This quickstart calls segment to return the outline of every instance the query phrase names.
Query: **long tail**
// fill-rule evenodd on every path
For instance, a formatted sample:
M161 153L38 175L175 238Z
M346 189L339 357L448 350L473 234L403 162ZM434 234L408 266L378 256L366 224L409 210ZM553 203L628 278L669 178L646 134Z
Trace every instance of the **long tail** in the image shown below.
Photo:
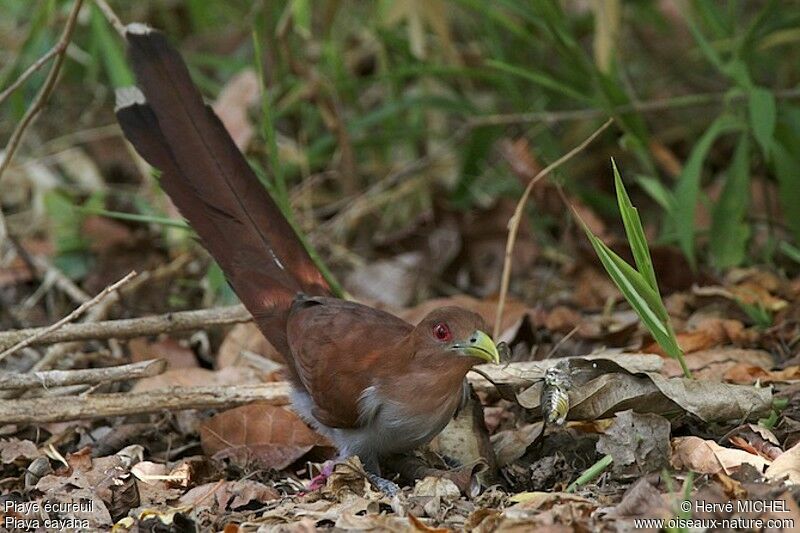
M199 236L203 245L218 263L238 296L248 309L267 338L277 349L289 357L286 335L286 320L293 300L299 291L311 295L329 295L331 290L291 227L252 170L217 116L204 102L178 52L169 44L164 35L141 24L130 24L126 31L130 58L141 92L136 87L119 91L116 115L125 135L145 160L161 171L161 185Z

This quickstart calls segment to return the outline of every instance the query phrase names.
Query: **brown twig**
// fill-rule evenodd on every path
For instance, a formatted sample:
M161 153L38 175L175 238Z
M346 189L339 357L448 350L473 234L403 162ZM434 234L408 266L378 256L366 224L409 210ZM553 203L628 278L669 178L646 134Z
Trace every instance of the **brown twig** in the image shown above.
M170 313L129 319L89 322L65 325L61 328L38 336L31 344L44 344L114 338L123 339L206 328L213 326L234 324L252 320L251 314L241 305L227 307ZM0 349L4 349L47 328L28 328L30 329L0 332Z
M103 368L72 370L57 370L38 372L32 374L0 373L0 390L7 390L62 387L72 385L95 384L128 380L154 376L163 373L167 366L165 360L155 359L129 364Z
M493 334L495 338L499 337L504 307L510 281L512 255L519 227L525 206L535 184L550 173L580 152L612 124L614 119L610 118L581 143L566 154L540 171L530 180L517 204L515 211L508 223L509 232L506 245L504 262Z
M265 402L277 405L286 405L289 400L289 384L285 382L263 383L265 384L209 387L177 387L133 393L120 393L102 394L79 397L59 397L58 402L50 398L41 398L0 401L0 424L13 423L39 423L119 416L191 409L228 408L255 402Z
M74 320L89 308L99 303L108 295L129 281L136 276L136 272L132 271L115 283L107 287L90 300L82 304L66 316L48 327L42 328L32 335L21 340L11 347L0 353L0 362L18 350L32 344L42 337L64 326L65 324Z
M71 38L83 0L75 0L60 38L55 47L56 51L54 62L43 85L37 94L34 100L14 130L5 148L5 155L0 164L0 181L3 174L10 164L26 130L45 105L57 82L58 76L65 57L65 53Z
M43 66L59 52L59 44L58 43L31 65L13 82L0 94L0 105L18 88L33 74Z

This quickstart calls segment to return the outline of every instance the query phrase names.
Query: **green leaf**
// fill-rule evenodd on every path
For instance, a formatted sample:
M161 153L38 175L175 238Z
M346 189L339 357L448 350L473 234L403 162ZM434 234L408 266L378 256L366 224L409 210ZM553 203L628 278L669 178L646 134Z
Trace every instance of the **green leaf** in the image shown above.
M90 22L91 34L104 65L107 76L115 88L130 86L134 84L134 79L128 65L118 37L114 34L102 13L96 5L92 4Z
M745 257L746 246L750 233L750 228L745 222L745 216L749 195L750 173L750 145L748 133L742 133L728 172L728 176L718 201L712 208L712 223L710 233L710 250L712 259L715 266L720 269L728 268L740 265Z
M771 149L773 143L777 117L776 103L774 95L768 90L763 88L758 87L752 89L749 93L748 108L751 127L755 138L759 144L764 155L765 159L769 160Z
M800 248L797 247L786 241L781 241L778 246L779 250L796 263L800 264Z
M294 24L295 31L304 38L311 38L311 28L312 10L310 0L293 0L291 5L292 17Z
M665 324L668 316L659 295L653 290L643 276L593 234L584 226L585 232L608 274L651 332L656 337L665 337L670 334Z
M649 176L639 175L635 177L638 185L657 203L666 211L669 211L674 202L673 192L666 188L664 184L656 178Z
M781 144L777 142L773 144L772 159L778 183L778 195L786 222L792 231L796 241L800 241L800 208L800 178L800 159Z
M677 234L678 243L693 269L696 265L695 244L695 213L700 193L702 165L711 147L717 138L724 133L740 128L739 122L729 115L722 115L715 120L695 145L678 179L674 194L674 202L670 212L670 222Z
M594 101L589 97L566 85L544 73L529 68L525 69L520 67L495 60L489 60L485 63L489 66L525 79L555 92L572 98L587 104L594 104Z
M650 253L638 211L632 204L623 183L614 159L612 157L612 164L614 175L616 195L626 234L638 271L654 291L658 292L658 287Z

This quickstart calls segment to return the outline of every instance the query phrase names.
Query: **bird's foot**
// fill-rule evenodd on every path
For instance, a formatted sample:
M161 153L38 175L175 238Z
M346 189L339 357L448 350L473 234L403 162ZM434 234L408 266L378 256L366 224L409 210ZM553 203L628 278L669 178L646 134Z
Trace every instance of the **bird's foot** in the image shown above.
M333 472L336 463L333 461L326 461L321 468L320 473L312 478L305 489L309 492L317 491L326 485L328 479Z
M376 489L390 497L391 498L400 493L400 486L390 480L383 478L376 474L367 471L367 479Z

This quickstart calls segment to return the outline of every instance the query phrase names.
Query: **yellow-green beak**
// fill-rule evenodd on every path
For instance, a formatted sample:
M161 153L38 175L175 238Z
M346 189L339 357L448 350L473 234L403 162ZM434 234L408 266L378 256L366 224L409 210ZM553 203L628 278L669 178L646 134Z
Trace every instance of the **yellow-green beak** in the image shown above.
M466 342L456 344L453 346L465 355L478 358L487 362L492 363L499 364L500 358L498 350L492 338L487 334L479 330L477 330L470 335Z

